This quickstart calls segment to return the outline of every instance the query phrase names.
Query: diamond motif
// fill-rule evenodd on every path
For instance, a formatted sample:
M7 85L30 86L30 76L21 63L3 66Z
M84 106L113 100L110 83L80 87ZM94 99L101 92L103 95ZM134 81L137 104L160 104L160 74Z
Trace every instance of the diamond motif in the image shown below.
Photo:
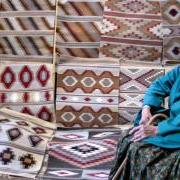
M21 131L17 128L13 128L8 130L7 131L8 137L9 137L11 141L17 140L18 138L22 136L22 135Z
M114 119L108 114L102 114L97 118L103 123L109 123Z
M36 147L42 140L43 142L43 139L36 135L30 135L29 137L30 143L31 143L33 147Z
M39 112L38 115L39 118L47 121L51 121L52 117L52 115L49 111L44 105Z
M180 22L179 21L180 15L178 7L175 5L169 5L171 6L167 5L165 6L167 7L164 11L164 13L166 17L165 18L170 21L172 21L172 23Z
M91 77L86 77L82 79L81 82L85 87L91 87L95 85L96 83L96 81Z
M19 75L19 79L24 88L28 88L30 85L33 79L33 73L29 68L28 66L24 66L21 71Z
M29 124L27 122L23 121L17 121L16 123L21 126L29 126Z
M72 176L77 175L79 174L68 170L60 170L58 171L51 171L47 173L51 174L61 177Z
M67 86L73 86L78 82L75 77L71 76L66 76L63 80L64 84Z
M1 80L2 84L6 87L4 88L10 89L14 82L15 82L16 78L14 77L16 77L14 73L13 72L10 67L6 67L6 68L2 74L1 76Z
M41 85L42 86L44 87L44 85L45 87L50 77L50 73L45 65L42 65L39 69L37 73L37 79L38 81Z
M95 118L91 113L82 113L79 117L82 121L87 122L93 121Z
M44 129L40 127L33 127L32 129L38 134L45 134L46 133L45 129Z
M28 107L24 107L21 112L26 114L33 115L33 114L29 108Z
M170 49L169 47L168 53L175 59L180 59L180 44L176 42L171 42L168 44L171 44Z
M12 162L12 161L15 157L15 156L11 148L6 148L8 149L2 150L4 151L0 153L0 161L2 161L4 165L6 165Z
M77 117L71 112L66 112L60 117L65 121L71 122Z
M115 151L116 141L115 141L111 139L106 139L102 140L103 139L99 140L94 141L94 140L70 142L63 143L59 142L53 142L49 144L50 153L49 151L50 156L52 156L64 161L72 165L82 168L82 169L99 165L113 160Z
M132 1L128 2L130 3L124 4L124 8L125 7L131 11L134 11L132 12L136 13L145 8L143 3L139 1L133 0Z
M71 145L65 146L61 149L67 150L75 155L77 155L84 158L94 155L98 153L101 153L106 151L108 149L104 147L99 145L88 142L82 142L80 143L73 144Z
M100 82L101 86L106 87L111 87L113 84L113 80L112 82L111 78L102 78L104 79L100 80L99 84Z
M103 172L98 172L96 173L90 173L86 175L94 177L99 178L105 179L103 178L107 179L109 175L109 173Z

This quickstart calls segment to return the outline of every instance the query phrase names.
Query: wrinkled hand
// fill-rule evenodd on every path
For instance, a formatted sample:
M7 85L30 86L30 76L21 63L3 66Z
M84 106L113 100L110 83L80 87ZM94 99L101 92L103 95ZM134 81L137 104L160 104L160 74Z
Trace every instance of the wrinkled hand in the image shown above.
M146 124L152 116L150 109L151 108L146 107L148 108L143 108L142 110L141 119L139 123L140 124Z
M153 136L156 136L157 134L157 126L150 125L146 125L142 124L143 125L140 125L136 127L133 128L129 133L129 134L134 136L132 137L131 141L136 142L144 139L145 138Z

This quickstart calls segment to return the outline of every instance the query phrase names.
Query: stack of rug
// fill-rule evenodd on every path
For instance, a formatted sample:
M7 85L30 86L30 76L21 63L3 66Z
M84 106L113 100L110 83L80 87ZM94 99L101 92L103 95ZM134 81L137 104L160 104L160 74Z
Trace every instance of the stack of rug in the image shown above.
M57 78L56 105L56 117L58 126L67 128L70 127L90 128L95 127L105 127L119 124L118 123L118 107L119 85L119 63L116 59L108 58L94 58L90 59L86 58L76 58L64 56L60 58L60 62L57 66Z
M44 159L46 154L46 150L48 141L52 138L55 129L55 125L37 118L3 108L1 108L0 111L0 174L7 175L20 176L30 178L35 178L41 170Z
M48 121L55 122L54 113L54 98L53 71L53 67L51 64L33 63L19 63L11 64L8 62L0 63L0 102L1 106L7 107L13 110L35 116L41 119Z

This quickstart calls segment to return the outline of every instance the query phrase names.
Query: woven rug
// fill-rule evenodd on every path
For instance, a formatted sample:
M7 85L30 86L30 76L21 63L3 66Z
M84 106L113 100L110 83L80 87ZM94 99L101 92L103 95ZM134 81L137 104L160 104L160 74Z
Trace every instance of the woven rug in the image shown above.
M35 178L38 174L42 166L43 162L48 141L50 140L53 134L55 129L55 125L47 122L42 122L42 120L34 117L13 111L1 107L0 112L0 129L1 127L0 136L0 174L26 177L29 178Z
M120 81L120 85L119 90L120 88L119 101L119 124L123 124L130 123L134 120L135 116L142 106L143 100L144 95L147 89L151 84L152 82L161 76L165 74L165 69L160 66L145 65L143 66L139 64L139 66L136 62L136 64L130 64L132 65L126 64L121 64L120 69L120 77L119 75Z
M55 15L55 0L45 0L47 1L41 0L42 1L36 0L26 0L28 1L20 0L12 0L14 1L6 0L0 0L1 13L0 20L1 21L0 32L0 56L1 60L18 61L25 62L29 61L40 62L52 62L53 46L53 42Z
M180 62L180 3L178 0L174 0L168 1L166 0L161 2L161 9L163 20L163 36L164 34L163 45L164 49L163 54L163 64L175 64L175 63L179 64Z
M60 54L75 56L80 57L98 57L99 53L100 31L101 22L102 18L103 10L103 6L101 2L99 1L95 1L91 2L87 0L82 1L84 2L74 1L67 1L59 0L58 6L57 27L57 52Z
M113 129L115 130L109 129L92 129L90 130L71 130L65 131L61 130L57 131L53 140L49 144L49 159L48 168L46 173L43 178L44 179L78 179L107 180L108 175L111 167L112 167L115 154L117 141L120 137L121 133L121 129Z
M117 59L107 58L98 59L94 58L75 58L67 56L61 56L60 62L57 66L57 71L56 110L56 117L58 126L65 127L105 127L115 125L117 125L118 115L118 107L119 85L119 64Z
M153 62L160 62L161 60L162 47L161 20L160 6L159 1L134 0L108 0L105 4L105 10L103 18L103 25L102 30L101 43L100 56L102 57L106 56L111 57L116 57L121 59L121 60Z
M49 64L31 63L25 63L27 64L19 63L14 64L6 63L2 63L0 66L0 102L1 106L9 107L10 109L36 116L47 121L54 121L54 101L53 70L53 66Z

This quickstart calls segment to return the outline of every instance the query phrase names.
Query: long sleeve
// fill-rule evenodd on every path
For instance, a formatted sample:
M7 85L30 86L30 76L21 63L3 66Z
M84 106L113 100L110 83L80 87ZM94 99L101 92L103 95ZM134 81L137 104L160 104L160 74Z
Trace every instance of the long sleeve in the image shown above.
M165 120L159 123L158 124L158 135L162 135L163 136L167 134L180 133L180 113L179 115L172 119L173 120L169 119Z
M173 85L180 73L180 65L173 69L173 70L169 72L164 76L161 77L152 83L152 84L146 93L144 99L144 103L142 104L146 105L158 107L160 107L165 97L169 96L170 94L171 89Z

